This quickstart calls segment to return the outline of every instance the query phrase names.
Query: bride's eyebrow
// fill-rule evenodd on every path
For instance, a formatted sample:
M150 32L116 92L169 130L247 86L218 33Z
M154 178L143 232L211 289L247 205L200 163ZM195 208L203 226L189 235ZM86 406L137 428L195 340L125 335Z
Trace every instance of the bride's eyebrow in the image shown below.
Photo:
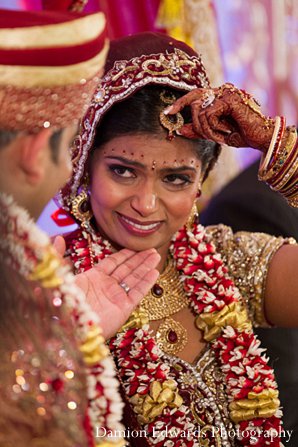
M104 158L106 159L115 160L131 166L138 167L146 169L146 165L140 162L120 156L105 156Z
M110 156L108 155L103 158L110 160L114 160L125 164L126 165L141 168L146 170L149 167L144 164L138 161L126 158L127 157L117 156ZM157 170L162 173L177 173L182 172L187 170L196 173L197 171L198 170L194 167L189 165L181 165L183 166L163 167Z
M175 167L164 167L160 169L160 172L174 173L178 173L186 170L190 170L194 172L198 172L197 171L193 166L185 165L181 165L183 166Z

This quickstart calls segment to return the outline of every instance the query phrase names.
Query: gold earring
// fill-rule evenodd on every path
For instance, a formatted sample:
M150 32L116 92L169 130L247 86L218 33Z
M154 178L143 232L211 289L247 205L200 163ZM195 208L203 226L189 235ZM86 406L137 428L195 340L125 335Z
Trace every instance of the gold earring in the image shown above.
M194 202L190 213L186 223L186 227L187 231L192 231L193 227L197 220L199 215L197 205L196 199L195 202Z
M87 227L89 222L93 215L90 205L88 194L85 188L84 188L75 198L72 202L72 213L75 218L80 221L83 227Z

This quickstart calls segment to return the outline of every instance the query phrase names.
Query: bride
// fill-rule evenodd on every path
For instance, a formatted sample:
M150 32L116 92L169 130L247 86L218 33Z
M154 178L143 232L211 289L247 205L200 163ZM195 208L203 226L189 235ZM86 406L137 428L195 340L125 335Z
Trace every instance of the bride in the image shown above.
M205 136L201 125L199 134L194 135L192 121L196 123L199 103L201 123L206 110L211 111L215 97L200 57L185 44L164 35L145 33L112 42L104 75L82 124L73 152L73 175L59 196L62 206L78 222L79 228L66 237L67 252L76 273L86 271L100 260L123 247L138 251L154 247L160 254L160 278L122 328L110 322L110 345L122 384L126 404L125 423L132 430L145 430L147 437L129 437L130 445L183 446L266 446L281 446L283 434L280 423L281 411L274 374L251 326L293 325L298 323L298 308L293 304L298 283L294 272L298 251L295 241L262 234L232 233L231 229L222 225L204 228L198 222L196 203L203 182L216 161L220 151L218 143L199 139ZM217 96L217 105L222 101L228 116L236 98L248 125L255 116L264 121L262 138L258 147L265 152L269 146L273 131L277 134L277 124L272 120L266 120L248 95L227 86ZM283 125L283 132L279 131L280 143L274 152L285 146L292 151L297 139L296 133ZM215 113L221 135L235 137L228 120L221 123ZM184 105L182 95L199 87L204 89ZM101 304L95 301L90 304L102 313ZM129 291L130 283L122 283L124 290ZM242 137L246 131L242 117ZM169 108L178 98L178 106Z

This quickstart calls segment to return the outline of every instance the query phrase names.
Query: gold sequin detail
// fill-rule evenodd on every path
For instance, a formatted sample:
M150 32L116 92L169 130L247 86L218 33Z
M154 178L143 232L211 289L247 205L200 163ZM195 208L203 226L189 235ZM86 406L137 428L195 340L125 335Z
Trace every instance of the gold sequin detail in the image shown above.
M266 327L270 326L264 314L264 298L267 275L271 259L279 248L285 244L294 244L297 242L292 238L275 237L264 233L238 232L234 233L230 227L223 225L215 225L206 228L206 232L212 239L215 245L216 249L221 255L225 265L229 268L229 273L234 281L246 303L249 315L255 327Z

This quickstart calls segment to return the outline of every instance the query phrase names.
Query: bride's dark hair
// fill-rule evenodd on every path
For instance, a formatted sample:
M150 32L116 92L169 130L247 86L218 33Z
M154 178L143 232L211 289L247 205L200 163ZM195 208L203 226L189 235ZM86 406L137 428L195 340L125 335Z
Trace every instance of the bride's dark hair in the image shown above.
M93 146L93 152L101 147L112 139L119 136L136 134L163 135L166 137L166 130L162 128L159 119L159 115L165 105L161 98L162 92L167 96L174 95L177 99L185 94L186 92L173 89L163 86L150 85L142 88L133 95L126 99L113 105L103 118L96 130ZM201 161L205 179L214 165L220 153L221 147L216 143L205 140L197 139L192 141L197 158ZM185 108L182 112L185 123L191 123L191 118L190 108ZM90 160L92 164L92 155Z

